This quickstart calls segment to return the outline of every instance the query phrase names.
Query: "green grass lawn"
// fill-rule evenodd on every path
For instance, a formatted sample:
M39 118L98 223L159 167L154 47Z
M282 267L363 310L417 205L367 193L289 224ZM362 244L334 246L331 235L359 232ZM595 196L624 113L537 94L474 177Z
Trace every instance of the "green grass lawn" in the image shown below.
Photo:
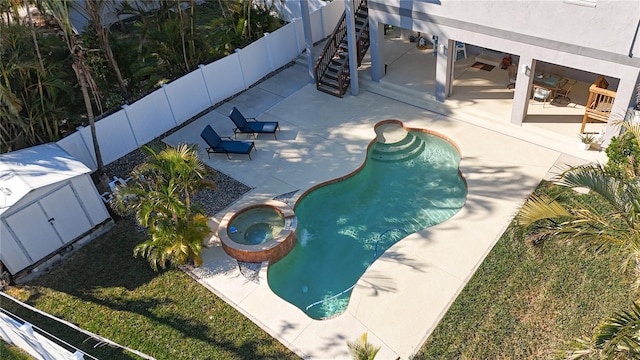
M552 243L545 247L542 258L529 254L523 240L513 239L507 232L501 238L463 290L419 352L415 359L551 359L565 342L578 337L589 336L591 329L601 320L615 311L627 308L635 298L629 284L630 276L619 271L623 255L612 249L599 255L575 245ZM537 190L567 197L579 197L583 200L596 204L594 197L580 196L568 189L544 184Z
M0 339L0 359L7 360L28 360L33 359L29 354L14 346L9 345Z
M123 345L161 359L293 359L297 356L233 308L180 270L153 272L145 259L132 257L133 247L144 239L142 235L134 230L134 223L128 220L121 220L111 231L82 248L49 273L43 275L26 285L10 288L9 294L38 308ZM132 359L137 357L106 346L93 349L95 342L81 343L86 337L7 302L3 302L3 307L102 359Z

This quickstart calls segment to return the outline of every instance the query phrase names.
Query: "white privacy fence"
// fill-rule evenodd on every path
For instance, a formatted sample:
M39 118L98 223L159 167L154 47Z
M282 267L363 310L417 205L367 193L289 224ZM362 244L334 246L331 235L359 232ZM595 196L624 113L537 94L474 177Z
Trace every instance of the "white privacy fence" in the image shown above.
M248 88L270 73L284 66L300 55L305 49L305 40L302 18L296 18L288 24L230 55L207 65L201 65L195 70L176 80L169 83L130 105L126 105L120 110L96 122L96 133L104 164L109 164L177 126L210 107ZM57 142L63 149L93 170L97 169L90 127L79 127L77 131ZM313 42L318 42L330 35L344 10L344 1L336 1L314 11L310 15ZM294 1L290 5L297 6L299 11L300 2Z

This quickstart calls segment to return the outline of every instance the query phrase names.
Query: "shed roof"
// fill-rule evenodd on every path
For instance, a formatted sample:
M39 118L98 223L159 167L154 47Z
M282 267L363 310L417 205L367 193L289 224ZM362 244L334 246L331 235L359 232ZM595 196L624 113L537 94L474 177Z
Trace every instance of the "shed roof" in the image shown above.
M89 168L69 154L55 143L49 143L15 151L10 153L0 154L0 214L5 212L30 192L36 189L91 172Z

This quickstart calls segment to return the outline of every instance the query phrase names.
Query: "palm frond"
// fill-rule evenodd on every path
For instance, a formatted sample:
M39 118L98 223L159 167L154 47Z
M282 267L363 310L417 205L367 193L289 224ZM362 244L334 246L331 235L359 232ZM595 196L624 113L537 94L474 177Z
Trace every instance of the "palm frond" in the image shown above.
M558 181L559 185L570 187L583 187L588 188L599 195L617 209L622 212L621 201L621 190L624 188L618 179L611 176L606 172L603 165L599 164L589 164L571 168L563 173Z
M594 348L589 340L590 339L581 338L570 341L566 344L565 348L556 351L556 357L560 359L571 360L576 360L589 359L593 357L593 355L599 352L599 350Z
M617 355L623 355L627 358L632 359L636 359L640 358L640 305L635 301L628 310L621 310L600 324L595 328L592 341L595 348L602 349L603 355L608 358L612 358Z
M525 203L516 217L516 226L523 227L527 227L541 220L554 219L573 216L573 215L558 202L545 195L532 195Z
M356 341L351 342L347 340L347 343L349 350L352 355L353 359L358 360L373 360L380 349L380 347L376 347L368 342L366 331Z

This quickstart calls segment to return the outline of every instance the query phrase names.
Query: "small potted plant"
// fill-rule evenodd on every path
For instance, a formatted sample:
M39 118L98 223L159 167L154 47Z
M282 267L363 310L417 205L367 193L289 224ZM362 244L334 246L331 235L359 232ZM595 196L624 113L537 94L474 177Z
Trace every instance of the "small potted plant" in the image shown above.
M595 140L595 136L591 134L587 133L583 134L579 134L580 142L580 148L584 150L589 150L592 144Z

